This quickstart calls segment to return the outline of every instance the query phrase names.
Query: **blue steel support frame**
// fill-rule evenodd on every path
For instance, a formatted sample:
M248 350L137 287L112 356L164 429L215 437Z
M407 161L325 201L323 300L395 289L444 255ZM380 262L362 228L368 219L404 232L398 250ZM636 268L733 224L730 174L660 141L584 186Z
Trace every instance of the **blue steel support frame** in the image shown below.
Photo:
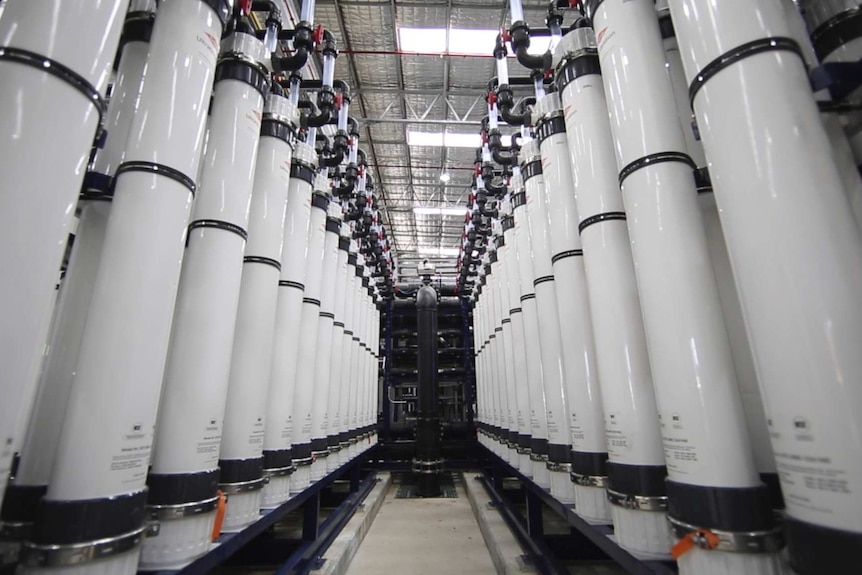
M605 525L591 525L575 513L574 507L560 502L547 491L543 489L488 449L482 446L488 466L483 477L483 483L515 534L527 539L522 541L532 553L537 568L542 573L556 573L554 563L542 564L545 556L553 558L554 554L547 546L542 526L542 513L546 506L568 522L573 536L567 545L583 547L587 553L601 552L615 562L632 575L677 575L676 565L672 562L650 561L641 561L622 548L609 536L613 534L613 527ZM502 482L508 477L517 479L525 492L527 507L526 519L505 499Z
M295 548L286 545L282 564L277 573L281 575L309 573L319 559L376 483L376 472L371 471L365 479L361 481L361 467L370 454L365 452L342 466L277 508L263 513L259 520L237 533L222 534L217 541L218 545L182 569L144 572L153 575L205 575L229 559L258 537L264 534L291 512L303 509L302 539L298 548L291 554L287 554ZM320 524L320 494L336 481L343 478L350 479L350 494L329 516L324 522Z

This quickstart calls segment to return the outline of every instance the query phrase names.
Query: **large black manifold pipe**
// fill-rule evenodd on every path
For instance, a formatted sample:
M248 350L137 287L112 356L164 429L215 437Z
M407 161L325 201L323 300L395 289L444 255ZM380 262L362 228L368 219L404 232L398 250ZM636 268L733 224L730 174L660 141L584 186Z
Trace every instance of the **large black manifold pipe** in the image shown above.
M434 497L440 494L440 476L442 469L439 440L440 426L438 411L437 353L438 297L434 289L426 285L419 289L416 296L418 353L417 369L418 373L417 396L418 400L417 409L416 456L413 463L413 469L417 476L417 494L422 497Z

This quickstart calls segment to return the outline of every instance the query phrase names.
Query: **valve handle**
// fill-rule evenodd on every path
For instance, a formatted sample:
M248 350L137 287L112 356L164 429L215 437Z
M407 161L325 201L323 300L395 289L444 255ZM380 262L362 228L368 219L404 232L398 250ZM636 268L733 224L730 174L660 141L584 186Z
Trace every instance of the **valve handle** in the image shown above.
M248 16L251 12L252 4L252 0L241 0L241 4L240 4L242 12L244 16Z

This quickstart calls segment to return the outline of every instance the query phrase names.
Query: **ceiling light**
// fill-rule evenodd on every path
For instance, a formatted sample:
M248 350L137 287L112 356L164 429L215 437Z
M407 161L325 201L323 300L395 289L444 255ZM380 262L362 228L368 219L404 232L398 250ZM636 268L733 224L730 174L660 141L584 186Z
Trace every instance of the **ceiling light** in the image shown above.
M399 45L401 51L411 53L447 53L463 55L473 55L490 56L493 52L499 30L491 29L450 29L448 47L446 40L446 28L423 28L401 27L399 31ZM549 49L552 38L548 36L530 37L531 43L527 53L534 55L542 55ZM514 54L510 53L508 57L515 58Z
M439 178L442 183L448 183L451 179L451 177L448 171L443 171L440 176Z
M442 147L453 148L479 148L482 144L481 136L477 133L457 133L425 132L408 130L407 135L407 145L416 146ZM511 146L511 135L503 135L502 142L504 146Z
M418 246L417 251L420 255L425 255L441 257L457 257L460 253L460 248L449 248L426 246Z
M416 215L421 215L462 216L466 215L468 208L464 206L431 207L425 206L416 206L412 209Z

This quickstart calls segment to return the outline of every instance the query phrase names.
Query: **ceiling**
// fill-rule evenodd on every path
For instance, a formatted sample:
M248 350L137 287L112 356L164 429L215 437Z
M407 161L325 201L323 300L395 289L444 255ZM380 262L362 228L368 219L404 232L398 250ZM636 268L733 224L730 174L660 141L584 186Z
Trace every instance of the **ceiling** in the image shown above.
M507 3L499 0L439 0L428 2L412 0L317 0L314 24L321 24L335 35L340 50L335 76L348 82L354 95L350 113L361 122L360 146L366 151L392 249L400 267L413 268L417 259L438 260L438 271L454 273L464 220L463 214L447 215L414 212L414 206L441 206L466 205L472 178L475 149L407 145L408 132L476 134L487 109L484 98L489 80L495 75L495 63L491 55L493 38L482 56L450 55L439 45L430 45L422 54L404 53L398 35L401 28L444 28L448 37L452 29L497 29L510 24ZM547 8L547 0L524 0L525 17L531 26L543 27ZM297 20L299 0L286 0L292 20ZM528 72L510 59L510 75L526 76ZM446 184L439 179L444 170L450 176ZM310 67L319 70L319 61Z

